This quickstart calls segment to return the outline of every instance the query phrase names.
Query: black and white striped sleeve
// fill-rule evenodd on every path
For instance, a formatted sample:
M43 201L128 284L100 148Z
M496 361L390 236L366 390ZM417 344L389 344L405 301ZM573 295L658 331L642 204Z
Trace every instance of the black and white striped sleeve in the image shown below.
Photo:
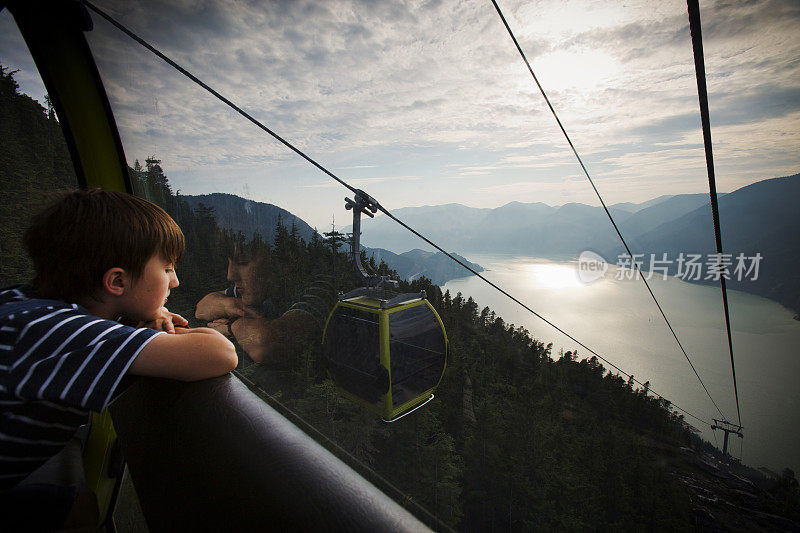
M4 325L10 330L2 333L15 336L14 357L4 359L0 373L5 376L2 384L7 395L28 400L47 400L98 412L105 409L120 381L141 350L160 332L144 328L134 328L86 314L84 310L76 306L65 305L61 307L49 307L30 312L40 316L26 316L22 313Z

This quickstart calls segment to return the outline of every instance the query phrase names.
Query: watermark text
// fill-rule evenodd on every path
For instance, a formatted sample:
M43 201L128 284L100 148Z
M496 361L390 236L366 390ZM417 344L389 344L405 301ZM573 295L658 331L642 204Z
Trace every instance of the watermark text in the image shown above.
M741 253L706 254L686 253L681 252L677 256L669 257L667 253L655 254L621 254L616 258L614 278L618 280L638 279L643 276L647 281L658 276L666 280L670 275L686 281L717 281L721 279L741 281L756 281L759 277L763 256L759 253L748 255ZM578 278L585 283L590 283L604 277L610 265L599 255L590 251L585 251L580 254L578 261Z

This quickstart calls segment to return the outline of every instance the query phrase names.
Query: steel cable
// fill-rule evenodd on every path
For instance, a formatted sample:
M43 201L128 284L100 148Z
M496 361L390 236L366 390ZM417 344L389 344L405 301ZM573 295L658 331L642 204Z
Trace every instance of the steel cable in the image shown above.
M496 1L492 0L493 5L526 65L538 88L545 100L558 125L565 137L570 147L600 202L614 229L631 259L634 270L641 274L638 264L633 260L634 256L619 229L589 173L545 92L515 36ZM717 404L714 400L688 355L644 275L639 276L645 285L679 347L710 400L722 417L726 418Z
M706 161L709 185L709 190L714 229L717 254L717 264L720 268L723 253L716 187L710 126L709 110L704 61L700 15L698 0L687 0L690 29L692 40L699 100ZM725 277L727 273L727 268L720 276L720 281L727 334L738 419L738 425L742 426L735 369L729 309Z

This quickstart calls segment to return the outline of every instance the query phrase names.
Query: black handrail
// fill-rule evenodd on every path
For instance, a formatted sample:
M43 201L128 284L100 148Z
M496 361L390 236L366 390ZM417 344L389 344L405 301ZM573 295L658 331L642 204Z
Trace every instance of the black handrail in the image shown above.
M428 529L423 523L251 392L244 383L232 376L191 383L139 378L113 405L111 410L129 468L148 526L152 531L197 530L259 530L420 531Z

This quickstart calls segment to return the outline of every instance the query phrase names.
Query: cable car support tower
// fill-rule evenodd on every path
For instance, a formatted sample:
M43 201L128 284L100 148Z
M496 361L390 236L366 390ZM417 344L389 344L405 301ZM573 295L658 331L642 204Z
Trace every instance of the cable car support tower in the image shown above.
M712 431L720 430L724 432L723 449L723 457L728 457L728 451L727 453L729 435L732 433L736 434L742 440L743 436L742 432L743 426L734 424L723 420L713 419L714 423L711 427Z
M361 263L360 254L361 215L362 213L372 218L379 208L377 201L362 190L357 190L354 194L354 201L349 198L345 198L345 209L353 211L352 237L351 244L351 257L354 267L354 273L357 279L368 287L396 289L400 284L388 276L372 275L368 274L364 269Z

